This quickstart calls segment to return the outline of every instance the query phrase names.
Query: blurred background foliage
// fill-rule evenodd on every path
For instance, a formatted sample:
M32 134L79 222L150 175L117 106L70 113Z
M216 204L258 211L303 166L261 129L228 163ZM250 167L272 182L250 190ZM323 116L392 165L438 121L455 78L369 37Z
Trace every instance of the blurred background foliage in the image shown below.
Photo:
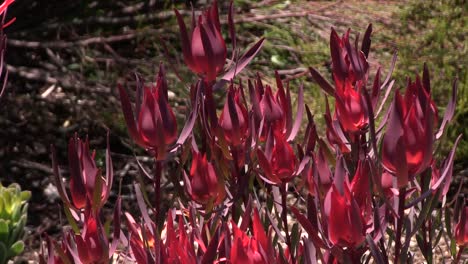
M8 38L7 64L10 74L8 90L0 105L0 161L0 180L6 183L17 182L24 188L32 191L30 214L42 216L30 218L28 225L35 228L26 245L33 248L41 232L53 233L59 226L50 225L57 219L57 201L49 184L50 167L49 146L55 144L61 164L66 164L66 144L69 137L76 132L83 137L89 135L93 147L105 149L105 129L111 129L111 144L117 177L139 174L132 153L143 154L128 138L118 99L117 83L132 87L135 70L140 72L147 81L152 81L160 61L167 65L170 88L170 102L176 110L178 117L182 123L187 113L188 84L196 79L183 64L178 31L172 9L178 7L189 20L191 3L188 1L134 0L123 1L17 0L7 15L18 18L6 31ZM293 92L303 82L307 96L306 100L320 124L324 106L324 96L310 78L307 67L314 66L331 81L328 41L331 27L344 34L349 27L353 38L360 32L361 36L369 23L373 24L374 31L370 59L373 73L380 67L386 75L394 50L399 52L394 76L397 88L405 88L406 78L421 72L423 63L427 61L431 74L433 95L443 114L454 78L458 78L459 96L456 120L451 124L446 142L451 142L461 132L465 137L458 150L456 171L461 171L468 166L468 129L464 121L468 117L467 56L467 2L462 0L432 1L335 1L235 0L238 48L244 49L264 35L267 41L263 49L240 76L245 79L259 74L266 83L274 84L274 71L278 70L281 77L290 80ZM226 43L231 47L226 24L229 1L218 0ZM193 1L194 10L202 10L207 0ZM443 143L446 150L451 145Z

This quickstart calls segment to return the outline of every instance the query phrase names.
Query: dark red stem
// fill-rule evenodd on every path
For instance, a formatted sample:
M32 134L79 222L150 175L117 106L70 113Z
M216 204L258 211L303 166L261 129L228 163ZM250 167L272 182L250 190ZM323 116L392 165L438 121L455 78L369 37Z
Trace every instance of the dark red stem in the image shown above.
M155 215L155 222L156 226L157 226L162 217L160 210L161 206L160 191L161 184L162 166L162 161L157 161L159 160L155 159L155 169L153 181L154 193L155 197L154 199L155 205L154 203Z
M404 205L406 193L406 187L399 189L398 214L395 241L395 254L394 263L396 264L400 263L400 259L401 239L402 232L404 217Z
M286 243L288 246L291 258L292 263L295 264L295 259L292 246L291 239L288 228L287 217L287 196L286 183L283 183L280 188L281 195L282 201L282 207L283 207L281 216L283 221L283 224L286 235Z
M461 246L460 245L459 250L456 257L454 264L458 264L461 258L461 256L465 248L465 246Z

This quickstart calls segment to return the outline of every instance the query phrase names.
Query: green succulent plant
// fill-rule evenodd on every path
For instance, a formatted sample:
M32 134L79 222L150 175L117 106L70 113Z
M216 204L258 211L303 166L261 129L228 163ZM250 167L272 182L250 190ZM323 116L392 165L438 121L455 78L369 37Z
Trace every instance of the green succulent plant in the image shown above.
M5 188L0 182L0 264L7 263L8 260L20 254L24 249L24 242L22 241L24 234L24 229L27 219L27 211L28 205L27 201L31 198L31 191L21 191L19 184L12 184Z

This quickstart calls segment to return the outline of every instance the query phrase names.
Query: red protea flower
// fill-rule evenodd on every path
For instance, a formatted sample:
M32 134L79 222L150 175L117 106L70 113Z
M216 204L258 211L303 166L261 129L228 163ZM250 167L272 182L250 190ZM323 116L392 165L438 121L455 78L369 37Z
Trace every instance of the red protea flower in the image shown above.
M278 97L273 95L271 87L267 85L264 93L259 103L262 116L267 124L274 124L282 128L284 125L284 117L285 113L283 111L281 104L278 99Z
M325 213L327 216L328 222L328 237L333 244L337 244L341 246L350 247L354 248L362 243L365 239L365 227L364 222L360 213L360 209L349 188L345 183L341 192L334 183L328 192L328 193L325 199Z
M225 104L223 110L219 119L219 125L223 130L226 141L233 146L237 146L243 143L247 136L249 124L248 115L247 110L244 104L242 104L240 100L241 96L240 91L241 87L235 89L232 84L229 89Z
M459 220L455 227L455 238L457 245L462 246L468 246L468 217L467 219L468 213L468 206L465 206L462 210Z
M360 131L368 125L368 119L364 100L360 90L366 85L369 66L364 52L356 47L350 44L349 36L350 30L340 39L336 32L333 28L330 39L330 47L331 51L333 76L335 81L335 98L336 110L335 114L343 128L343 130L349 133L355 133Z
M366 160L361 160L358 162L358 166L356 170L353 178L350 185L350 189L353 196L360 209L360 211L364 219L368 222L372 219L372 205L370 183L369 179L370 175L370 162L367 158Z
M59 173L58 167L54 151L53 152L53 164L56 183L60 195L64 203L69 207L77 209L81 209L85 208L88 202L91 203L92 207L97 210L103 206L109 197L113 180L113 176L112 161L110 155L109 144L106 153L106 174L103 178L101 170L96 165L94 160L95 156L95 152L90 153L89 146L89 140L83 141L75 135L69 142L68 149L68 153L70 177L70 186L71 200L69 199ZM95 203L95 193L100 194L100 200ZM97 190L96 183L99 188Z
M183 53L185 62L190 69L195 73L203 76L206 81L212 81L216 79L216 75L223 69L227 55L226 45L221 33L217 3L215 0L212 5L196 19L192 17L192 31L190 37L187 31L186 26L179 12L175 10L179 26L181 36Z
M259 164L263 171L265 179L270 182L274 184L286 183L293 179L297 161L297 159L291 146L286 140L283 134L276 133L273 137L271 132L266 142L267 146L266 151L264 152L258 148L257 153ZM274 136L274 145L271 151L268 146L272 143L273 138Z
M336 94L335 107L336 105L335 117L340 123L343 128L343 130L349 133L356 133L361 131L368 126L368 119L367 112L365 106L365 102L361 93L361 85L356 90L353 86L349 81L346 81L343 87L336 87Z
M257 131L261 129L261 133L259 135L261 140L265 140L267 136L270 129L273 129L279 132L283 133L284 128L286 123L285 113L283 107L286 103L280 101L285 97L281 96L278 96L279 90L277 92L275 97L269 84L264 87L261 81L260 76L258 76L254 86L249 79L249 87L250 97L255 118L255 126ZM263 125L261 128L260 126L263 119Z
M180 215L177 229L178 232L175 231L173 220L172 213L173 212L169 211L166 223L166 237L165 246L167 257L167 263L174 263L195 264L197 263L197 259L194 246L193 237L188 236L182 217Z
M82 233L79 235L74 235L77 250L80 261L84 264L105 263L109 262L109 243L107 239L105 230L100 221L95 214L91 211L85 212L85 220Z
M345 135L341 125L338 120L332 118L329 105L326 98L326 111L324 115L325 122L327 127L326 130L326 135L328 140L336 150L338 150L343 153L349 153L351 150L348 140Z
M173 144L177 137L177 122L173 111L168 102L168 90L163 67L161 64L155 87L145 87L143 83L137 83L137 96L143 95L143 102L137 97L136 114L137 119L135 119L129 97L125 90L119 85L120 96L123 112L129 133L136 143L142 147L149 150L155 151L157 159L164 159L167 146Z
M335 173L334 181L325 198L324 203L324 211L327 218L328 230L328 237L331 242L340 246L354 248L360 245L365 239L367 225L366 224L370 219L371 208L370 199L370 192L368 180L365 175L362 167L366 163L360 163L353 180L350 186L348 179L348 173L344 166L344 160L341 156L337 161Z
M156 244L155 236L145 224L143 230L141 225L137 223L134 219L130 214L126 212L125 214L127 227L131 233L130 240L130 247L133 255L135 259L137 264L155 263L154 259L150 252L154 252Z
M432 149L434 138L433 131L434 123L437 122L437 113L434 102L430 99L430 91L423 87L418 76L415 83L409 82L404 98L396 90L394 101L390 111L388 127L383 139L382 156L383 166L391 173L399 177L398 184L399 188L405 185L409 179L422 172L430 166L432 159ZM402 157L402 153L406 154Z
M265 252L263 248L261 251L261 245L256 237L249 237L245 232L238 228L236 224L232 222L233 241L230 253L230 263L237 263L260 264L267 263L268 261L265 255L260 252Z
M192 152L192 163L189 176L185 175L186 190L192 200L202 205L217 205L222 202L225 196L225 192L223 182L218 176L213 164L207 161L206 154L202 154L194 150Z

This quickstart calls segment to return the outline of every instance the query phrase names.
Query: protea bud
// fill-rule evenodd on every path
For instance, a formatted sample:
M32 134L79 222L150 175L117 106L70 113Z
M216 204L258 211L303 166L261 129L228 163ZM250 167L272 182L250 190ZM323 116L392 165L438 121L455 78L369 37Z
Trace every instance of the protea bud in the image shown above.
M225 196L225 192L223 182L219 177L213 165L207 159L206 154L202 154L194 150L192 152L192 163L189 176L185 175L186 190L191 199L202 205L216 205L222 202Z
M126 91L119 85L121 103L123 112L128 129L131 136L137 144L144 148L155 152L158 159L164 159L167 146L173 144L177 137L177 124L175 116L171 107L168 102L167 85L164 69L161 64L157 79L156 86L150 87L146 86L142 83L138 83L137 88L137 95L143 95L143 100L140 104L140 98L137 98L136 113L137 120L135 119L129 97Z
M110 155L109 144L106 153L106 174L103 178L101 170L96 165L94 160L95 152L90 153L88 140L84 141L75 136L69 140L68 149L68 153L70 177L70 186L71 200L69 199L59 172L56 156L53 149L52 153L55 181L63 202L69 207L77 209L82 209L86 207L87 203L91 204L93 208L97 210L102 207L109 197L113 179L112 161ZM99 196L95 195L97 192Z
M238 228L236 224L232 221L233 240L230 255L230 259L231 263L239 263L258 264L267 263L268 261L265 255L261 253L261 251L266 252L260 248L262 247L256 237L249 237L245 232Z
M437 114L434 103L430 97L430 92L423 87L418 77L414 83L409 82L404 98L396 90L394 101L390 110L389 123L388 127L383 139L382 156L384 168L394 175L402 175L398 181L399 188L406 184L409 179L422 172L430 166L432 159L432 149L434 138L433 132L434 123L437 122ZM403 152L405 154L404 158L400 157Z
M370 203L367 203L367 199L370 199L370 189L366 188L368 183L362 171L362 167L358 169L352 183L350 188L347 171L344 164L344 158L340 157L337 161L335 172L334 181L325 198L324 203L324 209L328 225L328 237L332 243L344 247L354 248L360 245L365 240L366 228L366 221L365 217L371 212ZM364 164L359 165L363 166Z
M365 226L361 215L359 206L351 193L349 187L345 184L341 193L335 184L333 184L328 193L325 199L325 213L328 219L328 237L332 243L347 247L355 247L361 244L365 239Z
M105 230L101 222L94 213L90 210L89 212L85 212L85 220L82 233L79 235L75 235L75 241L78 254L80 261L85 264L100 263L107 263L109 260L109 243L107 239Z
M462 210L459 220L455 227L455 240L458 246L468 246L468 218L467 220L468 212L468 206L465 206Z
M361 86L355 89L352 84L348 81L346 81L343 87L337 87L336 92L336 97L335 104L336 108L335 117L340 123L343 128L343 130L349 133L357 133L365 129L368 125L368 119L367 112L365 106L365 102L361 93Z
M131 234L129 243L133 256L138 264L155 263L154 258L150 252L154 252L156 243L154 235L146 225L144 225L144 230L135 220L130 214L126 212L125 214L127 227Z
M247 110L240 100L241 95L240 92L241 87L237 89L235 89L232 84L229 89L225 104L223 110L219 119L219 125L223 130L226 141L233 146L237 146L243 143L247 136L248 129L249 123Z
M291 146L286 140L284 134L274 134L274 145L272 150L270 152L268 149L264 152L258 148L257 153L259 164L262 169L267 180L275 184L286 183L293 179L297 161L297 159ZM270 133L269 137L266 144L269 145L269 141L272 140L272 133Z
M221 32L217 3L215 0L212 5L196 19L192 17L192 31L190 35L188 34L185 23L179 12L175 10L179 26L181 37L183 54L185 62L190 69L195 73L203 76L203 77L207 82L215 80L218 73L223 69L227 55L226 45L221 33Z

